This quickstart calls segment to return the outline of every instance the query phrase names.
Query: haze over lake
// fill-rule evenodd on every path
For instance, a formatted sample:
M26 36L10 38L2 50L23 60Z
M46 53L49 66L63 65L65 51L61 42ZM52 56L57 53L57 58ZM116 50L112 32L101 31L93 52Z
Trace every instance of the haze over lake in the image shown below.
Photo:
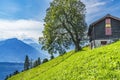
M12 73L16 70L20 71L23 70L23 64L21 63L9 63L5 62L7 63L3 62L5 63L1 62L0 63L0 80L4 80L6 76Z

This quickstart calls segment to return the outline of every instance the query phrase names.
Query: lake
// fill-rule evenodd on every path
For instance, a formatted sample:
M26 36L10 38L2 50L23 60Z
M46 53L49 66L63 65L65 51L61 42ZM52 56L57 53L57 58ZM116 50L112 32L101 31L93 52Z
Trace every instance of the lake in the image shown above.
M0 62L0 80L4 80L7 74L8 75L12 73L16 70L20 71L23 70L23 64L21 63L10 63L4 62Z

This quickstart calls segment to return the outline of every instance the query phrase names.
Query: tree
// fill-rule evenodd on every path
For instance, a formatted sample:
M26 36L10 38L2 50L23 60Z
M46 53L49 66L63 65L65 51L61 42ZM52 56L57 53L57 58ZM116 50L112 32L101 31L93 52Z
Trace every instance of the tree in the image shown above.
M40 65L41 64L41 60L39 56L38 61L38 65Z
M14 73L13 71L13 75L15 75L19 73L19 71L17 69Z
M33 60L31 58L30 63L30 68L33 68Z
M44 61L42 63L48 62L48 59L46 58L42 60Z
M50 57L51 60L54 59L54 55L52 53Z
M34 67L38 66L38 60L35 60L33 64L33 68Z
M9 79L12 75L13 74L9 74Z
M59 53L61 54L66 52L66 49L69 49L69 46L72 44L76 45L75 46L75 51L77 51L81 50L80 41L83 39L85 31L87 27L85 26L87 26L85 20L85 12L86 14L85 9L86 11L85 6L80 0L53 0L53 1L50 5L50 6L47 10L47 12L46 16L44 20L45 22L44 26L45 26L43 33L44 38L42 40L40 37L40 41L41 41L43 45L42 49L47 50L51 54L55 53Z
M33 66L34 67L35 67L41 64L41 61L40 56L38 59L34 61Z
M30 66L30 61L28 55L26 55L24 65L24 70L28 70Z
M6 80L10 77L8 75L7 75L4 80Z

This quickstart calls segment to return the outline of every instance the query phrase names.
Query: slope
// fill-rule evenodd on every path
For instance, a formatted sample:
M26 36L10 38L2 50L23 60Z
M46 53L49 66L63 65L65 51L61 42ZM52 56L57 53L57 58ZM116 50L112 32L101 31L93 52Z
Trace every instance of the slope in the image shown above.
M71 52L57 58L46 63L28 71L23 72L19 74L8 79L9 80L119 80L120 78L120 45L120 41L117 42L110 45L105 46L91 50L84 49L81 51L74 54ZM68 58L68 55L72 55L70 56Z

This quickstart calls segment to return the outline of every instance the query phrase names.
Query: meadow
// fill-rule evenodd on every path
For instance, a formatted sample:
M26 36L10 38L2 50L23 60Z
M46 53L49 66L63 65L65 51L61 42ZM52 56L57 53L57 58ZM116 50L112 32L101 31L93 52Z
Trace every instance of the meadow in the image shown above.
M35 68L31 69L27 71L25 71L10 78L7 80L119 80L120 78L120 41L113 43L109 45L103 46L99 48L96 48L92 50L89 49L89 47L86 47L82 49L83 50L76 53L73 51L71 51L50 61L39 66Z

